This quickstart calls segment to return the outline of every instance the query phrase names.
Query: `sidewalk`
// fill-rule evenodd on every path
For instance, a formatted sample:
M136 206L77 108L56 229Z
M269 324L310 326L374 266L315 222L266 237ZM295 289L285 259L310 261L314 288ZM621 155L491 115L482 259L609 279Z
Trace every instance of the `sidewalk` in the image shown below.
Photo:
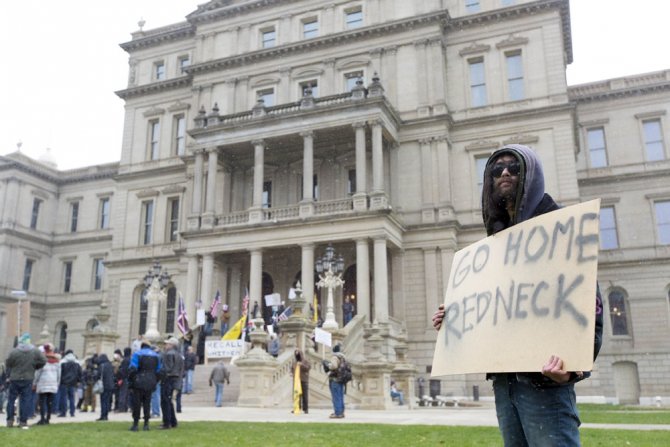
M483 402L477 407L419 407L411 410L406 407L399 407L388 410L346 410L344 419L332 419L328 417L332 410L324 408L311 409L309 414L292 415L289 408L252 408L229 406L218 408L212 406L202 407L184 407L182 413L176 414L179 422L196 421L257 422L334 423L367 423L405 425L481 426L497 427L497 421L493 402ZM582 428L637 430L670 430L670 425L599 424L585 423ZM75 417L60 418L56 417L51 418L52 423L90 422L100 416L96 413L77 413ZM109 421L132 423L131 413L110 413ZM151 425L161 424L160 418L152 418Z

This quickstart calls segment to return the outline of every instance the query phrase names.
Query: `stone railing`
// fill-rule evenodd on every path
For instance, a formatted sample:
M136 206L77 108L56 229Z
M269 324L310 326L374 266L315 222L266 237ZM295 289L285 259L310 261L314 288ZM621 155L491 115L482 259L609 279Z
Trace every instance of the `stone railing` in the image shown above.
M280 208L273 208L263 209L263 221L278 221L283 220L294 219L299 217L299 208L298 204L297 205L291 206Z
M248 211L241 211L223 215L217 217L217 226L225 226L236 225L247 224L249 220L249 215Z
M330 200L332 201L314 202L315 207L314 212L315 215L333 214L339 214L347 212L353 212L353 198L345 198L347 199Z

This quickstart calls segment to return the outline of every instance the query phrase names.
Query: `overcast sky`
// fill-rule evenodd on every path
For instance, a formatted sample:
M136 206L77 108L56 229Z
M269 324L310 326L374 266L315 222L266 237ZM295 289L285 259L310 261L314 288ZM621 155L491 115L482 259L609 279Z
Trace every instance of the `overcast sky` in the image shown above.
M204 0L123 0L105 1L83 0L5 0L0 3L0 46L3 62L0 79L0 154L8 154L17 150L17 142L22 142L22 153L38 159L49 147L61 170L120 160L124 104L113 92L126 87L128 57L118 44L130 40L130 33L138 29L137 23L141 17L146 21L145 30L181 21ZM570 0L574 62L567 68L568 84L572 85L670 68L670 51L665 47L668 40L667 21L670 16L670 0L637 0L634 4L607 0Z

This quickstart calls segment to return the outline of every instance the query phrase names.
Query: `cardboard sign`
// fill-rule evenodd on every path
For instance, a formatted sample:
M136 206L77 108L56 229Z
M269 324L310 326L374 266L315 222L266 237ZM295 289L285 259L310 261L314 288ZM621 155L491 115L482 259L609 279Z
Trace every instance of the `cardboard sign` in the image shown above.
M315 342L320 343L330 347L332 344L332 334L329 332L319 328L315 328Z
M275 306L279 306L281 303L281 295L278 293L272 293L274 294L269 294L264 296L265 302L267 307Z
M229 358L239 356L245 353L245 344L244 340L237 339L239 340L207 340L205 343L205 351L207 359L218 358Z
M553 354L564 360L564 369L571 371L592 370L596 303L597 258L599 249L599 199L558 210L521 223L460 250L454 256L445 298L445 316L437 338L431 377L455 374L498 372L538 372Z

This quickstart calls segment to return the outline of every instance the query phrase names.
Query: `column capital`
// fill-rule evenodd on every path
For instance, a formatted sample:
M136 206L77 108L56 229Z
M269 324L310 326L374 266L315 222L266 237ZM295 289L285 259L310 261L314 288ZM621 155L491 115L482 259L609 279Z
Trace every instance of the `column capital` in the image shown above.
M361 128L365 128L366 124L364 121L359 121L352 123L352 127L355 129Z
M378 119L373 119L368 121L368 124L373 127L378 126L382 127L382 120L377 118Z
M431 138L422 138L418 140L418 143L423 146L424 145L430 145L431 141Z
M291 67L283 66L282 65L279 69L279 72L281 76L287 76L289 75L291 71Z
M375 48L369 51L369 55L372 57L380 57L382 53L382 48Z
M397 52L398 47L397 45L393 45L388 47L383 48L384 53L388 53L390 55L395 55Z
M219 151L218 147L210 147L203 150L205 151L209 154L215 153L217 156Z
M326 58L328 59L324 59L323 62L326 66L330 66L331 67L335 65L336 61L336 59L334 58Z
M251 143L254 147L261 145L261 146L265 147L265 140L261 139L254 139L256 140L252 140Z
M418 47L424 47L428 44L429 40L424 38L425 39L420 39L413 42L414 45Z
M367 237L363 237L359 238L356 238L355 241L358 244L367 244L369 242L369 238Z
M316 245L315 243L311 242L305 242L307 243L303 243L299 244L301 248L309 250L309 249L314 250Z
M305 130L307 131L300 132L299 135L304 138L313 138L314 136L314 131L312 130Z

